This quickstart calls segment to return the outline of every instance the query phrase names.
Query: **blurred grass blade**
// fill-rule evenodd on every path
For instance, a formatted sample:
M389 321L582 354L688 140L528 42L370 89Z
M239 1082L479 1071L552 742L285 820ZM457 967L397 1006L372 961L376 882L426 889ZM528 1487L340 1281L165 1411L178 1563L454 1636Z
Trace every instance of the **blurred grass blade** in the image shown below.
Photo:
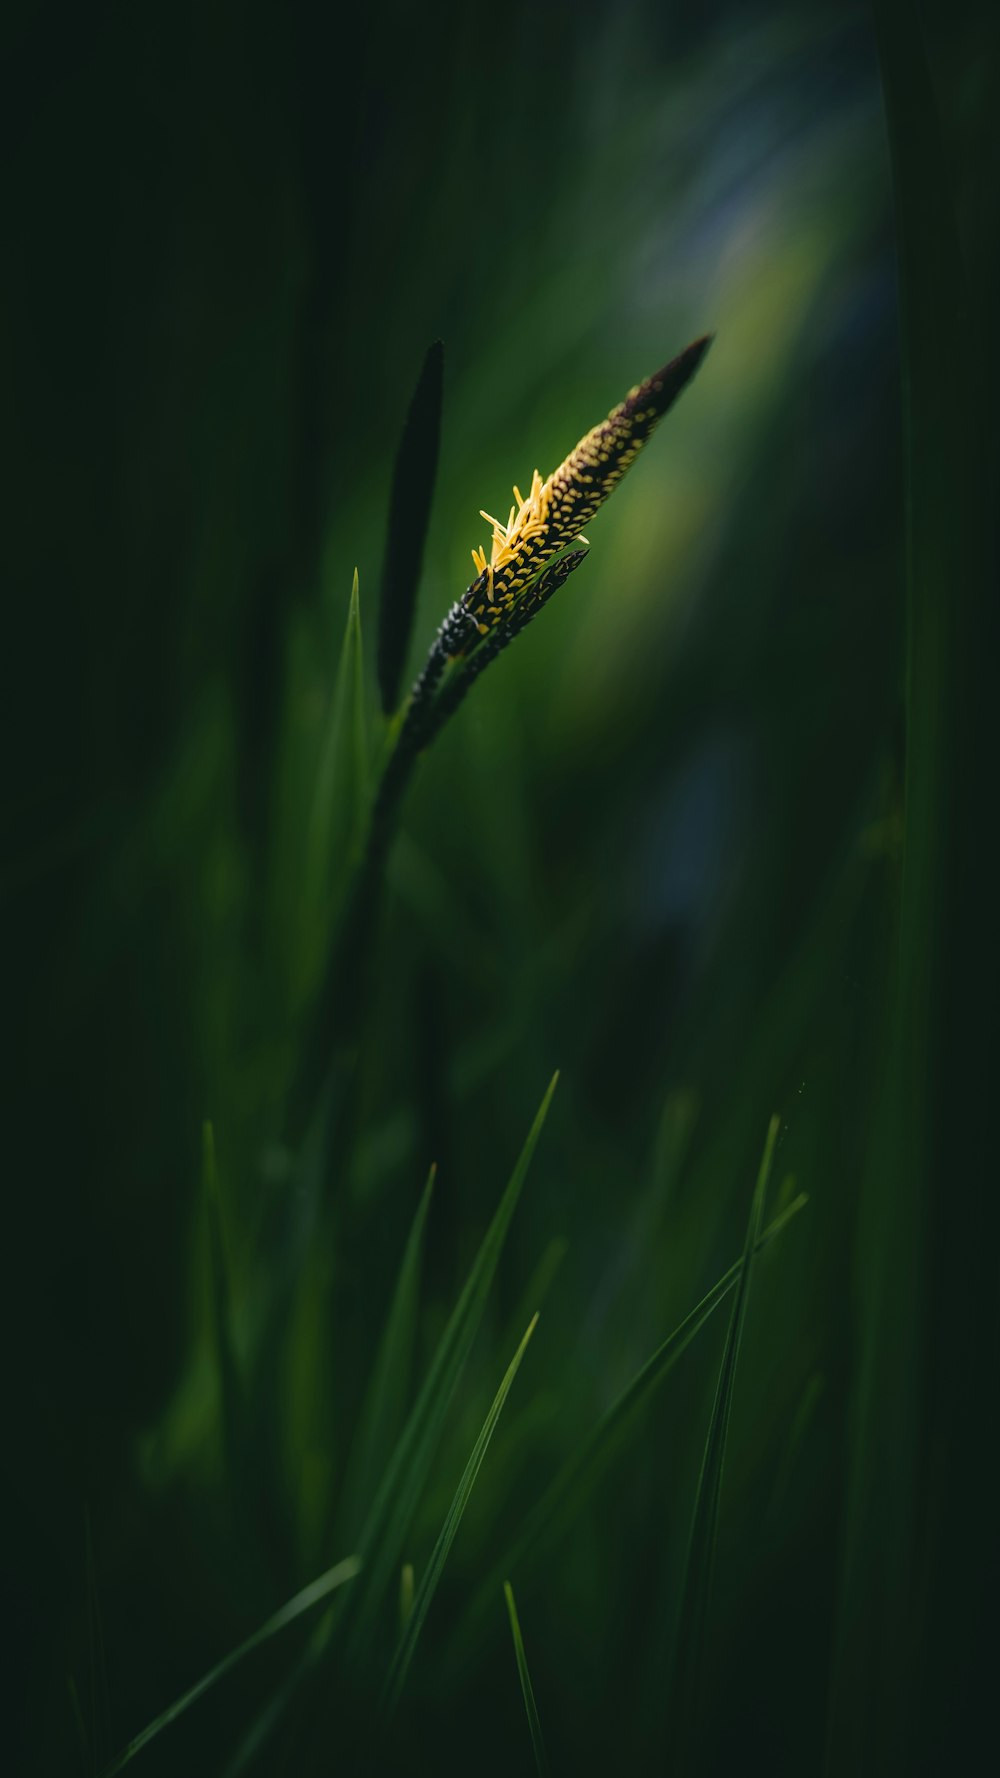
M377 887L363 882L359 867L369 826L367 723L358 573L355 568L346 627L317 778L306 846L300 939L295 958L296 989L305 1011L304 1029L285 1109L284 1143L293 1151L300 1146L334 1077L342 1097L347 1092L364 995L369 949L378 909Z
M735 1378L745 1323L753 1261L760 1236L766 1190L781 1119L776 1115L771 1120L752 1201L744 1251L701 1467L689 1541L675 1642L668 1733L674 1735L674 1769L687 1772L697 1729L702 1684L704 1649L710 1599L725 1452L733 1398Z
M995 1547L995 1462L984 1461L985 1403L996 1395L996 1165L991 1120L968 1115L993 1097L995 1040L982 1011L995 1003L995 872L985 869L983 807L995 799L996 517L995 281L994 225L970 224L971 146L993 140L987 83L976 103L943 80L942 43L935 16L898 0L876 0L872 6L890 155L898 283L903 461L903 561L906 604L904 821L888 1011L867 1139L852 1263L855 1314L847 1480L826 1770L859 1775L929 1768L937 1747L941 1769L976 1770L980 1748L994 1738L996 1563L982 1558ZM948 17L954 42L974 43L973 22L997 13L970 7ZM955 1179L963 1180L961 1219L956 1218Z
M90 1755L90 1745L80 1700L79 1691L72 1673L67 1675L68 1692L79 1744L81 1759L85 1768L89 1771L93 1768L94 1762Z
M91 1709L91 1742L95 1765L103 1759L110 1742L110 1712L103 1622L90 1510L88 1506L85 1510L85 1553L87 1588L87 1621L90 1673Z
M236 1502L242 1501L244 1491L245 1424L243 1394L232 1335L231 1305L213 1127L206 1119L202 1128L202 1183L209 1225L212 1331L219 1377L224 1457L227 1483Z
M546 1297L569 1250L569 1242L566 1236L555 1236L548 1242L536 1267L530 1276L527 1287L520 1293L514 1313L505 1321L503 1335L499 1343L501 1350L510 1348L518 1337L518 1330L523 1327L535 1309L541 1311Z
M365 1526L360 1545L368 1570L363 1595L359 1600L355 1634L358 1642L364 1639L399 1566L415 1509L422 1492L452 1396L475 1338L510 1223L558 1081L557 1073L550 1083L513 1172L473 1264L457 1304L441 1338L428 1375L389 1464Z
M352 1445L340 1517L342 1535L355 1544L366 1506L371 1500L404 1424L416 1337L425 1228L437 1167L432 1165L411 1225L392 1300Z
M361 1662L383 1601L401 1565L413 1514L425 1485L450 1402L476 1334L508 1230L559 1078L557 1072L552 1078L491 1223L483 1239L458 1302L441 1337L427 1377L386 1468L359 1541L366 1570L363 1590L357 1589L339 1624L349 1664ZM229 1770L233 1777L245 1769L277 1723L306 1674L321 1660L335 1625L331 1621L313 1637L293 1675L266 1705Z
M355 568L339 666L331 700L325 739L318 773L310 834L308 866L310 907L322 914L347 879L349 865L360 855L367 813L368 770L363 651L358 572Z
M577 1447L523 1521L503 1558L503 1567L509 1571L521 1565L552 1536L567 1528L575 1513L621 1445L638 1414L724 1298L742 1279L745 1261L736 1261L643 1365L589 1435ZM806 1194L800 1194L758 1237L754 1251L762 1251L807 1203ZM478 1616L490 1604L500 1583L495 1569L488 1584L478 1593L472 1612Z
M785 1506L790 1494L792 1480L802 1449L812 1429L827 1382L822 1372L814 1372L805 1386L795 1413L784 1448L777 1463L766 1516L776 1527L783 1521Z
M443 343L437 340L428 349L409 407L394 464L380 596L377 651L377 671L383 713L390 716L397 706L409 647L438 463L443 389Z
M503 1586L509 1616L518 1672L527 1715L537 1770L540 1778L549 1778L549 1767L545 1751L535 1699L529 1671L513 1591L509 1580Z
M400 1574L399 1615L401 1631L405 1629L413 1609L414 1602L415 1580L414 1569L412 1563L403 1563Z
M387 1680L384 1697L386 1716L391 1716L399 1700L417 1641L474 1486L510 1389L538 1320L537 1313L532 1319L507 1370L474 1446L444 1522L399 1640Z
M102 1778L111 1778L122 1769L144 1748L220 1680L232 1671L247 1655L297 1620L357 1574L361 1565L359 1558L352 1555L334 1566L297 1594L266 1621L263 1625L213 1668L142 1731L105 1767Z

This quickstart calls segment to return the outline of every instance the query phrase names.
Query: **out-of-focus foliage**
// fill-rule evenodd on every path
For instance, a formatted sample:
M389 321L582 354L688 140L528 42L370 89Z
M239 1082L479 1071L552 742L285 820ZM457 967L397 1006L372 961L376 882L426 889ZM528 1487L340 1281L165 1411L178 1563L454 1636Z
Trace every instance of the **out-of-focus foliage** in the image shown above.
M523 1566L481 1592L521 1522L635 1374L741 1253L763 1135L781 1117L767 1221L805 1189L810 1203L757 1258L732 1398L706 1624L698 1771L749 1761L790 1774L961 1769L990 1558L977 1474L989 1472L983 1400L994 1210L984 1196L985 1007L993 1005L982 746L994 618L974 543L996 478L969 362L989 387L995 270L984 152L989 29L975 19L906 9L654 1L358 10L255 6L21 9L7 26L7 408L14 420L4 998L14 1059L23 1064L8 1116L15 1770L92 1771L349 1548L354 1432L379 1420L367 1393L422 1188L438 1172L392 1325L390 1436L418 1395L546 1084L562 1072L402 1558L417 1590L500 1378L536 1308L542 1312L443 1568L407 1677L385 1769L527 1771L531 1753L501 1583L510 1578L531 1662L531 1681L555 1772L662 1770L674 1744L666 1706L701 1456L726 1339L726 1312L707 1321L571 1514ZM711 355L589 532L590 558L498 661L422 763L389 859L388 884L358 1040L338 1060L326 1127L287 1142L286 1105L356 849L360 801L384 763L373 644L395 448L425 351L445 340L444 420L409 672L471 576L482 508L505 512L511 485L548 472L626 390L692 339L716 335ZM292 1628L142 1752L145 1771L221 1771L265 1702L297 1670L298 1689L258 1769L324 1770L347 1758L401 1631L395 1592L349 1702L329 1681L332 1648ZM940 674L904 589L904 475L928 513L923 616L956 612ZM938 498L940 429L958 429L960 465ZM901 405L900 277L911 406ZM202 1120L217 1148L202 1189Z

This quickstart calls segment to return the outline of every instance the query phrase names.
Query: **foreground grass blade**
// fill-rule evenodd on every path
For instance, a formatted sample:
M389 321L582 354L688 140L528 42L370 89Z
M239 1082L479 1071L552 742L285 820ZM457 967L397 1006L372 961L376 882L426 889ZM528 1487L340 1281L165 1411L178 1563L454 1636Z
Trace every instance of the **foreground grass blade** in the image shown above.
M400 1570L414 1510L425 1485L450 1401L475 1338L507 1232L558 1081L558 1072L550 1083L513 1172L479 1250L457 1304L439 1342L431 1368L386 1469L359 1541L366 1568L365 1580L336 1626L343 1639L347 1669L361 1663L382 1603ZM298 1687L322 1659L335 1625L330 1621L314 1636L290 1678L266 1705L226 1775L235 1778L246 1769L285 1712Z
M389 716L397 707L410 639L438 462L442 406L444 348L438 340L428 349L406 418L394 465L379 610L377 657L378 679L383 712Z
M503 1573L519 1567L545 1543L548 1537L567 1528L574 1514L613 1457L635 1417L727 1295L743 1277L744 1258L736 1261L643 1365L589 1435L570 1456L543 1495L529 1511L503 1559L503 1570L495 1570L488 1584L477 1594L472 1614L479 1617L495 1598ZM754 1251L763 1250L809 1201L802 1192L759 1234Z
M386 1717L390 1718L399 1700L417 1641L506 1399L538 1320L537 1313L530 1323L504 1377L468 1460L400 1637L387 1680L384 1697Z
M314 793L304 865L303 918L292 970L305 1012L297 1067L289 1088L283 1135L284 1144L293 1152L300 1148L324 1094L335 1079L345 1092L364 1004L366 975L379 904L378 885L366 882L359 868L369 824L367 718L358 572L355 568L345 630Z
M671 1691L671 1709L668 1730L674 1737L674 1770L687 1773L697 1725L702 1682L704 1650L717 1531L722 1478L736 1372L745 1323L754 1255L760 1238L764 1202L780 1120L776 1115L771 1121L752 1201L743 1257L702 1462L689 1541L676 1638Z
M371 1500L404 1423L416 1337L425 1228L437 1169L432 1165L412 1223L388 1315L352 1445L349 1472L344 1487L344 1503L341 1514L341 1532L350 1544L356 1542L365 1507Z
M321 913L331 893L330 874L335 858L343 868L360 854L367 812L368 769L363 654L358 573L355 569L337 676L332 695L325 741L318 774L310 834L309 879L310 899Z
M353 1555L328 1570L291 1599L250 1636L164 1711L125 1747L104 1769L102 1778L111 1778L120 1771L145 1747L212 1687L234 1669L248 1654L297 1620L357 1574L361 1566L360 1559Z
M479 1250L457 1304L441 1338L432 1365L386 1471L360 1541L367 1569L363 1597L359 1601L355 1639L362 1642L377 1614L386 1590L397 1574L415 1509L422 1492L452 1396L475 1338L511 1220L558 1081L557 1073L550 1083L519 1158Z
M535 1699L529 1671L513 1591L509 1580L503 1586L509 1617L518 1672L528 1720L537 1771L541 1778L549 1778L549 1767L545 1751Z

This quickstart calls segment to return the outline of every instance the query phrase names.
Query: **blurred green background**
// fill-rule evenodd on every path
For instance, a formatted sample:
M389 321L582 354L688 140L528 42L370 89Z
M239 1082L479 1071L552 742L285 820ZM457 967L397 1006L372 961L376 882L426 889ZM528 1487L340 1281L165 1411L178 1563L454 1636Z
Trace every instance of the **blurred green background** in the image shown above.
M996 1000L989 695L996 629L986 553L997 462L980 398L995 385L995 152L986 111L994 33L986 9L724 4L437 5L17 7L6 32L5 386L10 435L4 887L8 1039L9 1587L12 1770L88 1773L330 1561L338 1491L410 1221L431 1161L437 1163L412 1372L419 1382L553 1070L562 1078L410 1539L418 1578L477 1430L532 1309L543 1310L420 1641L387 1770L528 1772L531 1757L502 1597L478 1615L469 1607L542 1487L650 1353L739 1254L769 1116L782 1116L772 1189L810 1202L756 1267L727 1452L696 1770L861 1773L962 1771L986 1714L997 1320L990 1055ZM411 657L414 672L512 483L551 469L633 384L706 330L718 336L699 376L591 527L589 562L483 680L422 765L394 851L364 1027L328 1146L304 1160L282 1142L282 1112L331 929L311 839L354 566L358 566L373 769L385 740L371 671L392 456L427 344L445 341L443 442ZM560 1538L512 1576L554 1772L670 1771L669 1658L698 1471L725 1334L725 1312L700 1334ZM293 1631L140 1756L148 1772L218 1772L304 1644ZM235 1350L247 1397L243 1465L227 1469L200 1150L202 1119L214 1121ZM336 1770L337 1712L312 1696L264 1749L259 1771Z

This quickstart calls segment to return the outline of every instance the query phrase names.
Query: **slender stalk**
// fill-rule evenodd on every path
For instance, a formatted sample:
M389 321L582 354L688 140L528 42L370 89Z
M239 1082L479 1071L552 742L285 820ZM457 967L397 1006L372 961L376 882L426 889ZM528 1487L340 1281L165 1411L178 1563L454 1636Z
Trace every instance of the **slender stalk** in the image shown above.
M371 820L366 863L382 865L392 834L394 821L418 759L460 706L478 677L522 631L586 557L586 549L567 552L545 568L502 623L495 628L468 654L463 653L468 644L469 621L460 604L453 607L435 640L422 671L414 685L404 722L377 793ZM446 670L454 663L456 669L445 679Z

